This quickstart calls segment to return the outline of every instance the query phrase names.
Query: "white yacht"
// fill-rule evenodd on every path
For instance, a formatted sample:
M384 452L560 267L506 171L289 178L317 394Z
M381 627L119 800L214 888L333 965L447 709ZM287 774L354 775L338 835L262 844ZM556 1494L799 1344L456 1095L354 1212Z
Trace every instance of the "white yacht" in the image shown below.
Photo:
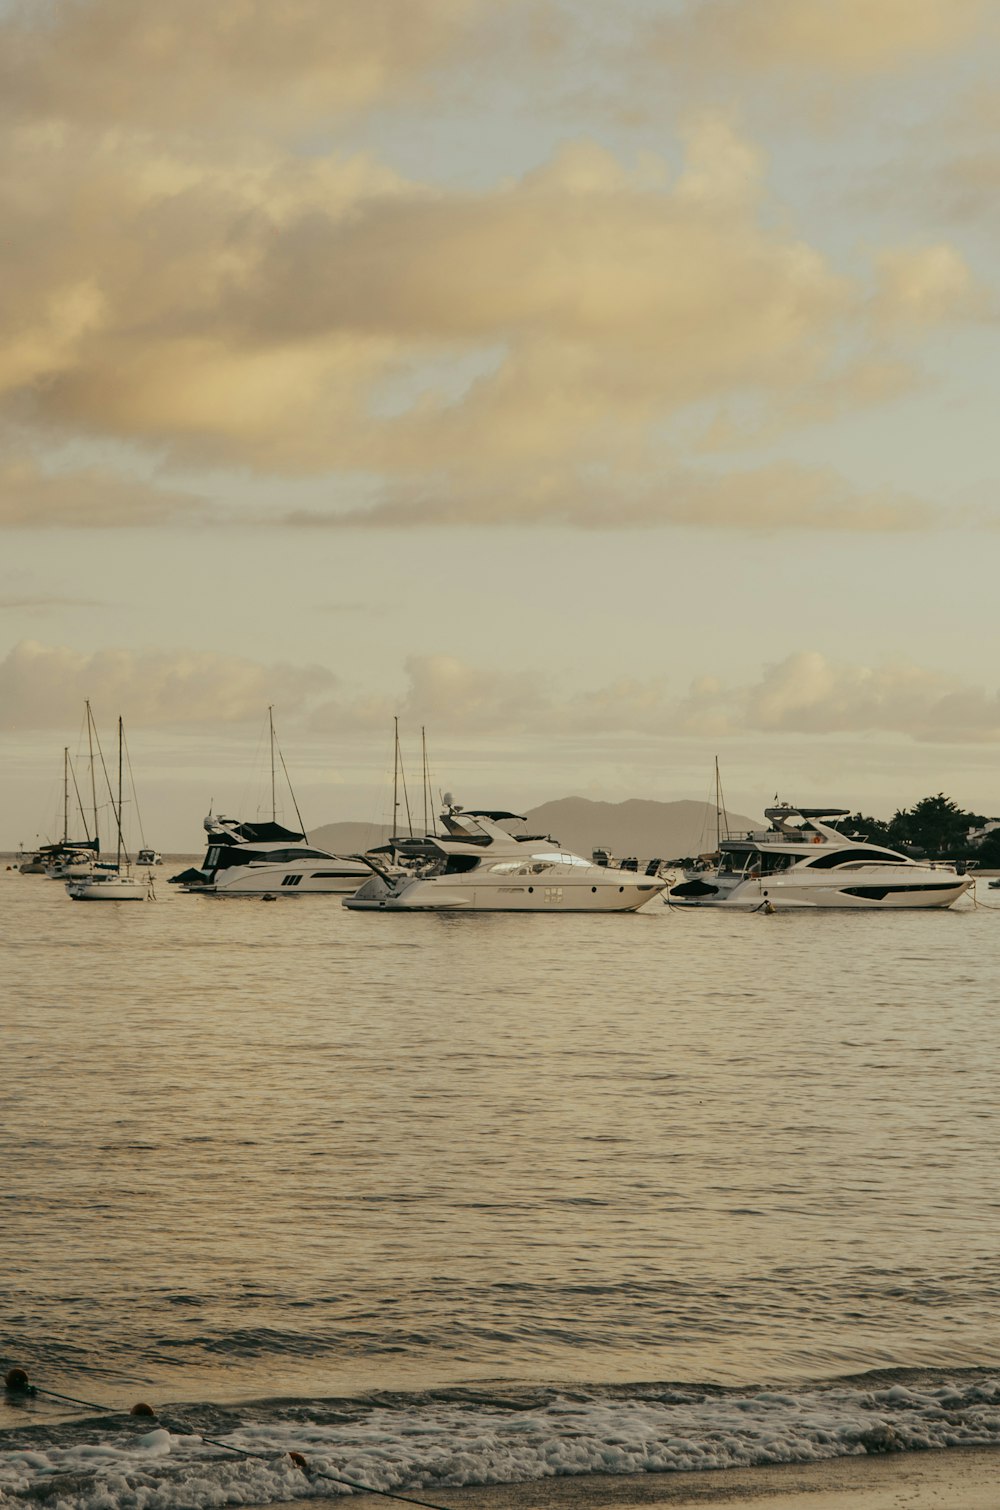
M223 895L299 895L307 893L346 893L354 891L371 873L370 867L359 858L338 856L310 845L304 834L286 828L276 822L243 822L210 814L203 820L207 835L207 852L201 867L191 868L169 879L186 892Z
M494 810L463 810L446 795L441 821L448 834L400 842L398 846L405 868L384 868L371 855L365 858L373 874L343 905L349 909L544 912L606 912L635 911L665 888L666 880L596 863L569 852L549 837L515 836L499 825L506 821L525 821L518 815Z
M720 860L716 868L687 875L670 886L665 898L671 905L744 907L765 910L792 908L948 908L973 886L973 878L950 864L916 860L890 849L847 836L821 820L849 816L848 810L798 807L782 803L764 811L771 827L720 841Z

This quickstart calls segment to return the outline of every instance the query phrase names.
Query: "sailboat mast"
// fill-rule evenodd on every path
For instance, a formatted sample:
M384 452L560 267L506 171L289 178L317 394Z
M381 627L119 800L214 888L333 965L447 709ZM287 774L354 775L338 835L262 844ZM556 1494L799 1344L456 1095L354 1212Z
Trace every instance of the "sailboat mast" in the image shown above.
M85 703L87 716L88 740L94 826L94 836L98 841L98 847L94 854L99 854L99 840L98 813L96 795L96 782L94 762L93 737L93 722L91 706L88 699Z
M425 726L421 726L422 752L423 776L423 792L424 834L428 834L428 771Z
M398 814L399 802L398 797L399 759L400 753L399 749L398 716L394 716L394 759L393 792L392 831L394 838L398 830Z
M68 841L68 817L69 795L69 770L68 747L64 747L64 813L63 844L65 845Z
M716 810L716 853L721 853L721 812L720 789L720 778L718 756L715 756L715 763Z
M275 742L273 716L273 705L269 705L268 709L269 717L270 755L271 788L272 798L272 823L276 822L275 760Z
M117 816L117 868L120 873L122 852L122 801L123 779L123 728L121 715L119 715L118 724L118 793Z

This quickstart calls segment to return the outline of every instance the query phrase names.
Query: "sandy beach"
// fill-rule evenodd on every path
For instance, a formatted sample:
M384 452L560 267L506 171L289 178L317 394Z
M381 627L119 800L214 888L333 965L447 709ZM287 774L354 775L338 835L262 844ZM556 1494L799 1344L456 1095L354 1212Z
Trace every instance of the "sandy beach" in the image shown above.
M494 1485L481 1488L426 1490L412 1497L451 1510L624 1510L628 1507L677 1510L713 1506L748 1506L755 1510L997 1510L1000 1505L1000 1449L986 1447L872 1456L844 1457L809 1463L662 1475L598 1475L550 1479L525 1485ZM350 1501L361 1510L401 1503L382 1496L357 1495ZM304 1502L323 1510L344 1505L343 1496ZM300 1510L300 1499L271 1510Z

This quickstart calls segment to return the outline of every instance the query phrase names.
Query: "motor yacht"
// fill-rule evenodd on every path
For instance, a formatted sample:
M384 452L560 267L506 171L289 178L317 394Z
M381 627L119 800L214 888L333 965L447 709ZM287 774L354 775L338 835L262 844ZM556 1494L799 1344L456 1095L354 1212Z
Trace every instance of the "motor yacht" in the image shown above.
M520 815L494 810L464 810L446 794L441 821L446 833L401 842L398 846L400 866L383 866L374 854L364 857L373 874L343 905L358 910L553 912L606 912L635 911L665 888L666 880L607 865L600 865L565 850L549 836L516 836L500 825L508 821L525 821Z
M720 841L720 861L714 869L686 875L670 886L665 898L671 905L740 907L767 910L810 907L831 908L944 908L952 905L973 886L973 876L959 872L955 865L914 859L901 853L841 833L826 820L850 815L846 809L796 807L783 803L764 811L771 827Z
M354 891L371 873L370 867L360 858L337 856L310 844L303 833L291 830L276 822L243 822L210 814L203 820L207 836L207 852L201 867L192 867L169 879L184 891L220 895L300 895L306 893L345 893Z

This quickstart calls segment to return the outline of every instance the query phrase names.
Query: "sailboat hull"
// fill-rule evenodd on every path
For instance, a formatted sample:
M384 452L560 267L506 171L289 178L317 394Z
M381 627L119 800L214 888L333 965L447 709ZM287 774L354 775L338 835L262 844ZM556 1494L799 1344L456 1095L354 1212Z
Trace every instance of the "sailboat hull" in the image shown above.
M147 899L150 889L146 881L130 877L108 876L110 877L92 877L88 879L68 882L66 890L73 900L123 901L134 900L143 901Z

